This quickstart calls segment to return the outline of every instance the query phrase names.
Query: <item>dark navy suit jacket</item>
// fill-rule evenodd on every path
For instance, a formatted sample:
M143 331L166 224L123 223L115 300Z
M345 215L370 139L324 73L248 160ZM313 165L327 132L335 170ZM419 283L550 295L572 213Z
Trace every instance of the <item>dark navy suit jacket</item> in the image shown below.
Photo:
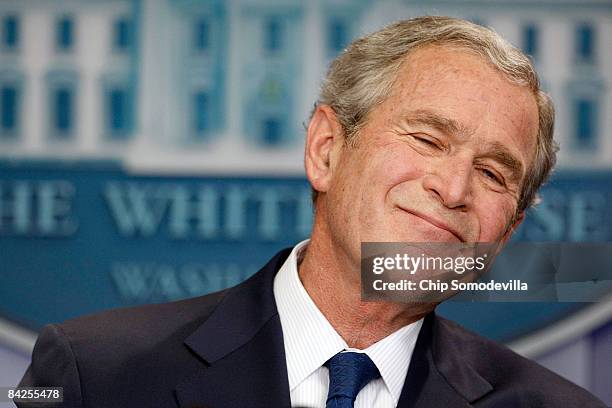
M290 248L278 254L256 274L238 286L213 294L178 302L115 310L71 320L61 324L45 326L34 349L31 364L19 386L64 386L64 403L56 406L77 407L137 408L141 407L276 408L291 407L282 329L273 294L273 278L289 254ZM418 338L398 407L555 407L604 407L601 403L584 390L498 344L472 333L432 313L426 317ZM19 407L42 406L19 403Z

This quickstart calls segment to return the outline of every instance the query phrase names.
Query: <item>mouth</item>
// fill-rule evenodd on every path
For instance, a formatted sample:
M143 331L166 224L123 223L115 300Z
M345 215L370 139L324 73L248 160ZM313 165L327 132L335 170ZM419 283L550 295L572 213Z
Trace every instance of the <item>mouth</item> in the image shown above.
M460 232L453 228L443 221L423 213L416 211L407 209L402 207L397 207L401 210L419 218L423 220L437 228L444 230L452 234L457 240L461 242L465 242L460 233Z

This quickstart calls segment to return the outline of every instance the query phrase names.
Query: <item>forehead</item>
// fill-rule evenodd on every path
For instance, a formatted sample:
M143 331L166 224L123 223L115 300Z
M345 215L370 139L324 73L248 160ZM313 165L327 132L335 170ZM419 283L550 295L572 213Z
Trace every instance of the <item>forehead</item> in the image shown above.
M499 142L520 153L527 165L534 154L538 128L538 108L533 93L526 87L513 84L505 76L482 57L468 51L439 46L429 46L415 51L407 56L399 70L391 95L385 102L386 112L381 112L388 120L408 115L416 111L431 111L440 116L453 120L483 142Z

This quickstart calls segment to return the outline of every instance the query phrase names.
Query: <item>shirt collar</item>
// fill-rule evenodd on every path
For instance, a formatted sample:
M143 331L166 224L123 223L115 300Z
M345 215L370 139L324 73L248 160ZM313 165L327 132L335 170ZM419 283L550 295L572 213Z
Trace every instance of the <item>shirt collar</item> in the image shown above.
M421 327L423 323L423 318L413 323L403 327L365 349L364 352L368 355L378 368L382 378L394 399L396 405L398 404L413 352Z
M401 393L411 358L423 320L418 321L403 327L364 350L350 349L347 344L326 319L307 293L299 278L297 264L308 244L309 240L305 240L296 245L274 279L274 293L283 333L290 391L294 390L298 385L338 352L345 350L364 352L370 357L377 367L385 384L397 404Z
M307 293L299 278L297 269L298 257L308 244L309 239L299 243L293 250L277 274L274 280L274 294L283 332L290 390L292 391L305 379L333 356L348 347L346 343L326 319Z

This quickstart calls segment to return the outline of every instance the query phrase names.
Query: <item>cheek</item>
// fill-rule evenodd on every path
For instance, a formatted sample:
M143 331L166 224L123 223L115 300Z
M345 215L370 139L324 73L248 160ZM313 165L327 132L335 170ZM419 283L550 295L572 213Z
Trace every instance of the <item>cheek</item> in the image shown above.
M399 142L400 143L389 144L377 158L380 167L377 173L380 179L379 183L386 188L387 191L399 184L407 181L419 179L427 173L427 166L419 156L405 143Z
M484 242L498 241L505 231L507 226L513 215L516 207L511 199L507 198L500 198L502 199L490 200L481 204L477 210L480 222L480 234L479 241ZM495 211L491 211L491 209L499 209Z
M362 164L359 175L355 174L351 175L355 183L350 194L354 200L351 209L359 219L359 224L364 231L374 231L384 228L384 220L389 209L389 203L393 200L390 194L398 194L397 187L408 180L417 178L423 171L419 168L415 168L415 160L407 151L407 146L403 143L393 143L389 143L377 145L365 153L359 158Z
M365 151L352 150L345 152L342 161L339 165L333 179L329 194L328 211L331 218L331 222L336 230L355 232L359 225L363 223L363 219L371 219L371 202L375 194L376 181L373 177L377 174L369 159L372 155Z

